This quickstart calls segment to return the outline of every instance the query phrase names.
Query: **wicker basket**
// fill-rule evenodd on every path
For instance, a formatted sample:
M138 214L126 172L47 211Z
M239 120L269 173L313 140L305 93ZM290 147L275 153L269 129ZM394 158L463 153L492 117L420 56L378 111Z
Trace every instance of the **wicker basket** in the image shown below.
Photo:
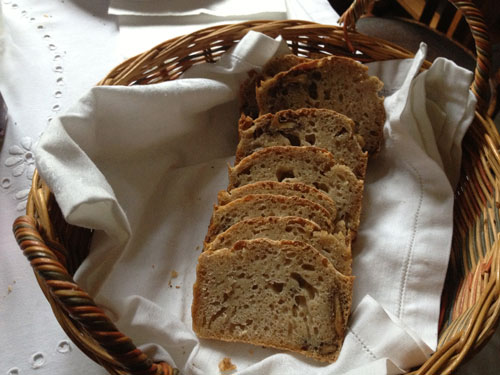
M453 242L447 277L443 293L438 350L419 368L414 370L414 374L449 374L483 345L495 330L500 314L500 251L499 247L500 205L500 157L498 153L500 137L492 121L485 114L488 100L489 42L482 17L472 3L463 1L456 4L466 16L476 41L478 62L472 89L478 98L478 106L474 121L463 142L463 159L460 183L456 191ZM87 293L74 282L72 276L88 253L92 232L66 223L50 190L35 170L32 188L29 196L26 215L17 219L14 224L15 236L21 248L33 267L36 278L63 329L79 348L111 374L172 374L178 372L166 363L154 363L133 344L132 340L118 330ZM350 56L365 62L379 60L413 57L412 53L390 43L358 34L348 29L364 11L367 1L361 1L353 5L344 16L344 28L322 25L301 21L259 21L213 27L170 40L140 55L123 62L101 81L100 85L126 85L149 84L175 79L194 64L214 62L250 30L258 31L273 37L282 35L296 55L334 54Z

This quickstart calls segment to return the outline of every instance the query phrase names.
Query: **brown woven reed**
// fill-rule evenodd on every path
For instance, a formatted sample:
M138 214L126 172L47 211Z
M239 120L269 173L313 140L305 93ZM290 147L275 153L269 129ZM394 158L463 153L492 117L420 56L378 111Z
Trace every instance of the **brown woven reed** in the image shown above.
M461 179L456 192L453 243L443 297L438 349L425 364L414 370L413 374L450 374L461 363L487 341L497 325L500 314L500 243L499 239L500 211L500 157L498 152L500 137L493 123L484 113L488 95L489 45L484 23L471 2L456 1L468 19L476 39L478 60L473 89L480 102L474 121L463 142L463 158ZM79 348L111 374L157 375L177 373L166 363L155 364L133 344L132 340L118 330L100 307L93 302L92 298L73 281L75 271L87 255L92 232L66 223L49 188L35 171L26 214L15 221L14 230L17 241L31 264L39 284L63 329ZM362 61L370 61L411 57L413 54L395 45L359 34L351 30L300 21L259 21L213 27L170 40L140 55L126 61L114 69L98 84L105 85L126 85L149 84L175 79L194 64L214 62L250 30L259 31L273 37L281 34L295 53L304 56L323 54L334 54L350 56ZM348 12L344 19L357 19ZM357 9L357 16L363 13Z

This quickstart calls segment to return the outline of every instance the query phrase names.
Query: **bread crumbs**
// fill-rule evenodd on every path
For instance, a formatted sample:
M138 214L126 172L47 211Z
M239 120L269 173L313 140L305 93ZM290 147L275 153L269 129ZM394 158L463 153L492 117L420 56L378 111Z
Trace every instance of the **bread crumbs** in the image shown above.
M171 278L177 278L178 276L178 272L174 270L172 270L171 274Z
M236 370L237 368L231 361L231 359L227 357L225 357L220 361L218 366L220 371L220 372L224 372Z

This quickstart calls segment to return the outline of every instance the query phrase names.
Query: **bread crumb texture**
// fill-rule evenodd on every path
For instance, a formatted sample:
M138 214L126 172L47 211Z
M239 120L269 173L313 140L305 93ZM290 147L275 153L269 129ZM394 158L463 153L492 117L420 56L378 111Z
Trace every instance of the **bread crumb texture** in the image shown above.
M219 362L218 366L221 373L231 371L237 370L237 366L232 363L230 358L226 357L225 357Z

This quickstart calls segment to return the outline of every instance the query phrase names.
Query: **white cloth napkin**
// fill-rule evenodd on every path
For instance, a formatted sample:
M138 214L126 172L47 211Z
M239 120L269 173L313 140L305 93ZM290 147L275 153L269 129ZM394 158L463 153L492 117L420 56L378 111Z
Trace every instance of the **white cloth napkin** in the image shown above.
M153 16L187 16L204 14L213 16L222 17L252 15L259 15L265 18L275 13L283 13L287 11L283 0L255 0L244 2L237 0L219 0L215 1L197 0L110 0L109 14L120 15Z
M194 66L180 80L139 87L95 87L67 114L52 122L42 138L36 151L37 167L53 191L68 222L96 229L91 252L76 274L76 279L110 315L122 331L131 336L138 345L155 358L170 361L185 374L219 374L218 363L224 357L231 357L240 374L304 374L398 374L424 361L436 345L439 299L447 266L452 230L453 189L441 166L456 170L459 159L449 157L460 144L460 138L471 119L474 100L467 88L472 74L446 61L435 63L427 74L416 75L425 56L425 45L413 60L373 63L370 69L385 81L387 120L384 131L386 140L378 157L370 162L366 183L363 219L354 250L355 295L350 325L339 360L329 366L296 355L249 345L198 339L192 331L190 309L196 265L217 192L227 186L227 162L232 162L237 140L237 91L248 69L262 66L268 59L287 50L285 44L252 31L217 63ZM427 154L436 112L439 116L440 134L452 134L453 140L435 135L437 153ZM452 91L455 105L462 112L450 114L448 97ZM439 91L440 95L428 94L430 89Z

